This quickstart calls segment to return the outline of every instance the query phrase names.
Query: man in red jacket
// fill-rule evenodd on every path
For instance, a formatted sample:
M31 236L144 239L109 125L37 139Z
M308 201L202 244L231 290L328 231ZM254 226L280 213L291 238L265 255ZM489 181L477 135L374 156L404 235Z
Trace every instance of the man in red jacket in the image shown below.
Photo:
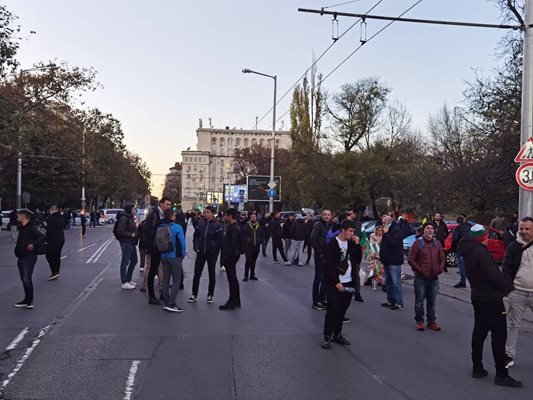
M444 271L445 257L442 246L438 240L434 237L435 233L435 225L431 222L426 222L423 226L423 235L415 240L409 251L408 262L415 274L414 286L415 290L415 312L416 328L419 332L424 330L424 300L426 300L427 308L427 327L432 330L437 331L441 330L440 326L436 323L436 300L439 289L439 283L438 276Z

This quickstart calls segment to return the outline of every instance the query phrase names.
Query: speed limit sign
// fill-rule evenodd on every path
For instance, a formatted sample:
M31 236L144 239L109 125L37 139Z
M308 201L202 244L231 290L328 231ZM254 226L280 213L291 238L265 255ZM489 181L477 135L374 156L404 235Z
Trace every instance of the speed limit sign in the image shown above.
M516 179L518 184L525 190L529 191L533 190L533 163L525 163L518 168L516 172Z

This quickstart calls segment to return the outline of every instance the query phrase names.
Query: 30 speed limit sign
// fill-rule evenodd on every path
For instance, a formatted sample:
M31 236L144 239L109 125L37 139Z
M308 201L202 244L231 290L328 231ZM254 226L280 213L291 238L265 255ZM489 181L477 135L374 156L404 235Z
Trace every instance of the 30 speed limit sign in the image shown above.
M518 168L516 172L516 179L518 184L524 189L529 191L533 190L533 163L525 163Z

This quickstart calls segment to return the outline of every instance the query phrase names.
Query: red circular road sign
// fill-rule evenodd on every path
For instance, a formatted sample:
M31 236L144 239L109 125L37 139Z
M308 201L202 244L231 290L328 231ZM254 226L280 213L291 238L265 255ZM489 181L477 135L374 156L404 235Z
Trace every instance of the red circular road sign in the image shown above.
M533 190L533 163L525 163L518 168L516 172L516 180L519 185L525 190L529 191Z

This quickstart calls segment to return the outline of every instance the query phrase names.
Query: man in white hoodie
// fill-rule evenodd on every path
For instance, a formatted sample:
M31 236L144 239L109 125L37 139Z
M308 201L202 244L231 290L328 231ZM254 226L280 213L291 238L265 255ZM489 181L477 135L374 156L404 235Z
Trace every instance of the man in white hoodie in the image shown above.
M529 217L524 217L519 224L519 234L516 240L510 244L506 251L505 258L503 262L503 271L511 277L515 289L509 295L509 303L506 348L507 361L506 366L508 368L514 365L514 359L516 355L516 348L519 330L524 313L528 306L533 312L533 218Z

